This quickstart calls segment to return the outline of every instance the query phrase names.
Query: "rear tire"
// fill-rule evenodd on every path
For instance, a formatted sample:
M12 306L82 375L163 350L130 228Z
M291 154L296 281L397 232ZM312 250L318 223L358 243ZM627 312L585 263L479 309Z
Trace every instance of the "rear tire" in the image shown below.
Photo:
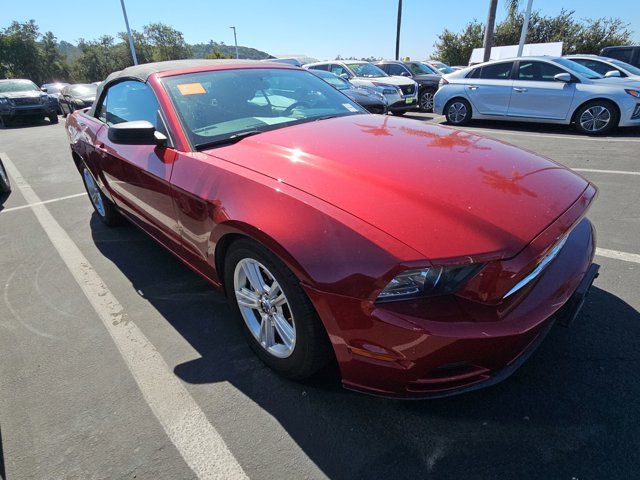
M59 120L57 114L52 114L54 115L49 115L48 118L51 124L55 124L59 123Z
M81 165L81 173L88 195L96 213L102 222L109 227L113 227L122 223L122 217L114 204L102 192L98 186L93 175L84 163Z
M237 240L230 246L225 259L224 283L231 308L241 323L247 341L259 358L269 367L287 378L298 380L310 377L326 366L333 357L332 347L323 325L310 301L300 286L300 282L281 260L263 246L249 239ZM262 285L255 288L255 283Z
M406 112L406 110L391 110L391 113L395 116L403 116Z
M577 110L574 117L574 122L576 130L587 135L603 135L609 132L613 129L617 127L619 120L619 115L618 110L614 104L605 100L597 100L588 102Z
M452 125L461 126L469 123L472 117L472 109L470 103L466 100L462 98L454 98L447 103L444 110L445 115L448 123Z
M419 102L419 106L421 111L429 113L433 112L434 104L434 96L436 92L436 89L430 88L426 88L420 93Z
M3 128L7 128L9 122L8 117L4 116L0 116L0 128L5 129Z
M11 192L11 187L9 178L1 159L0 160L0 193L5 194L7 194Z

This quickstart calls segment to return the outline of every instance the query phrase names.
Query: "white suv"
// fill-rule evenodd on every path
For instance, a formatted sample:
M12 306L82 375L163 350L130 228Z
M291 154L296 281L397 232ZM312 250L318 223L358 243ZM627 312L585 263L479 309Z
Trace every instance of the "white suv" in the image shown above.
M395 115L402 115L407 111L417 108L418 88L417 83L409 78L388 75L378 67L366 61L332 61L307 64L303 68L315 70L322 70L329 71L348 80L354 85L376 91L383 94L388 104L388 109Z

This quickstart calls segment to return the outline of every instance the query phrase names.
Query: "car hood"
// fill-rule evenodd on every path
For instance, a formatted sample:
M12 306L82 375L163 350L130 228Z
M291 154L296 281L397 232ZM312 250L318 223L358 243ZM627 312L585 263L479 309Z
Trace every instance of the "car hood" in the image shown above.
M47 96L43 92L35 91L19 91L17 92L8 92L0 93L0 97L9 98L9 99L18 98L37 98Z
M378 103L383 104L384 102L382 95L376 95L372 93L364 88L351 88L349 89L342 90L342 92L355 102L359 102Z
M417 75L413 76L413 80L420 83L420 82L427 83L438 83L439 81L442 77L442 75L430 74L420 74L422 75Z
M401 86L410 85L416 83L411 79L406 77L398 76L382 76L378 77L355 77L352 79L368 81L374 83L387 84Z
M235 144L206 150L205 153L251 169L310 194L347 212L378 228L419 252L427 259L463 258L478 261L514 256L579 198L588 185L585 180L559 164L509 145L467 132L389 116L353 115L282 128L246 138Z

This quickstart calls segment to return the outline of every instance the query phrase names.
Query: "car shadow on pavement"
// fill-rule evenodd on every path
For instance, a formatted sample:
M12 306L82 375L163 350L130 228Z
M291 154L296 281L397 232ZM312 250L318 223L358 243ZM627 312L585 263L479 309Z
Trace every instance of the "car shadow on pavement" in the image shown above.
M403 401L372 397L343 390L330 374L306 383L291 382L276 375L257 359L244 340L241 329L220 293L132 225L108 230L94 215L90 224L94 240L100 252L117 266L141 295L197 350L201 358L173 366L175 374L186 383L197 384L228 382L276 419L311 461L331 479L388 478L634 478L640 461L640 410L636 407L640 392L639 364L640 338L640 313L616 296L594 286L582 313L570 328L555 327L538 352L511 378L497 386L456 397L430 401ZM216 416L201 405L216 427Z

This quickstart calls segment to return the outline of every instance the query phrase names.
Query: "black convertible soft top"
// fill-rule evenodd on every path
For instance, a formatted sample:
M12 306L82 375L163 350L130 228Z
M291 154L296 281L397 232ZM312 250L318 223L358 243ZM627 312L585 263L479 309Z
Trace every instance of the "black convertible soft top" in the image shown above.
M220 59L188 59L184 60L177 60L147 63L128 67L122 70L111 73L99 86L96 96L96 100L88 112L89 115L94 116L97 102L101 97L104 88L113 83L125 79L131 79L146 82L151 74L166 71L180 69L185 69L199 67L213 67L221 65L238 65L257 64L265 67L265 62L254 60ZM277 65L282 66L282 64Z

